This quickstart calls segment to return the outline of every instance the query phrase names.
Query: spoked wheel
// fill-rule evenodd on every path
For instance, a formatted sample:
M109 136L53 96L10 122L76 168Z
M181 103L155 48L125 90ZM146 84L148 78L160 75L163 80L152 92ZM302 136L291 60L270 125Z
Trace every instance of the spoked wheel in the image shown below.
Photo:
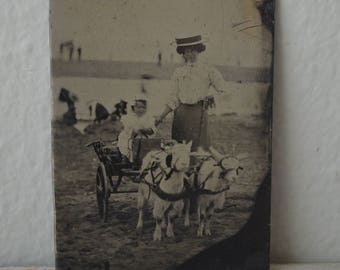
M108 178L106 173L105 166L101 163L98 167L97 171L96 180L96 191L98 207L100 217L102 218L104 222L107 222L108 217L108 213L109 199L110 193L108 189Z

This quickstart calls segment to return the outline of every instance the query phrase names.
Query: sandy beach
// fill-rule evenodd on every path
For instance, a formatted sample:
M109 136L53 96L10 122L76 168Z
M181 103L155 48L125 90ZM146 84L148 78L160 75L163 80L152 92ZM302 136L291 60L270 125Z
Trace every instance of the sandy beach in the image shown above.
M144 232L142 236L137 235L135 228L138 215L136 207L137 194L113 194L110 198L109 218L107 223L103 223L98 214L95 189L95 177L98 160L93 150L83 147L86 143L99 137L106 139L114 139L117 134L117 124L111 124L100 128L93 134L83 135L72 126L66 126L58 121L53 123L54 139L53 143L54 153L54 181L56 205L56 224L57 254L58 268L63 269L171 269L209 246L236 233L246 222L251 212L256 192L268 169L266 126L261 117L241 118L232 115L210 116L211 137L213 146L226 154L246 153L249 157L244 160L242 165L244 169L238 181L232 185L226 196L226 202L223 210L218 212L213 218L212 225L212 236L200 238L196 236L197 225L195 215L191 217L191 228L185 228L183 218L178 218L175 223L175 239L166 239L161 242L152 242L154 223L150 208L146 215ZM170 126L169 121L161 125L160 130L161 136L166 137L170 135ZM125 178L121 188L133 190L136 186Z

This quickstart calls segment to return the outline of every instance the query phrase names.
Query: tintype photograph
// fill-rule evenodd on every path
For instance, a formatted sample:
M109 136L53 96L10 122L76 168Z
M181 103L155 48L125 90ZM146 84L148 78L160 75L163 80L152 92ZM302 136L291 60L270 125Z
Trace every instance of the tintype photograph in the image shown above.
M274 20L274 0L50 0L51 52L53 107L52 131L56 229L56 268L61 269L269 269L271 152L272 82Z

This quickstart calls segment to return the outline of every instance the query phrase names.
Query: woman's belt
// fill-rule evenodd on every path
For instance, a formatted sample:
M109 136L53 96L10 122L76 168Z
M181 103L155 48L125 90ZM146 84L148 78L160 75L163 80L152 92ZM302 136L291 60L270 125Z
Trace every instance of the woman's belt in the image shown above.
M204 99L200 100L197 102L192 104L184 103L183 104L187 106L195 106L199 105L203 107L203 109L215 108L214 107L216 106L214 97L213 96L209 96Z

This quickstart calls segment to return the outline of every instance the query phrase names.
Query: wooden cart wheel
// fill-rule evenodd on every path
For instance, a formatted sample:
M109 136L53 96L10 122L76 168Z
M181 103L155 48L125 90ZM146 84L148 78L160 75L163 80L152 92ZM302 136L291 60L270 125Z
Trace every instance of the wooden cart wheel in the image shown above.
M100 217L102 218L104 222L107 222L108 216L108 206L110 193L108 189L108 178L106 173L105 166L101 163L98 167L97 171L96 180L96 191L98 207Z

